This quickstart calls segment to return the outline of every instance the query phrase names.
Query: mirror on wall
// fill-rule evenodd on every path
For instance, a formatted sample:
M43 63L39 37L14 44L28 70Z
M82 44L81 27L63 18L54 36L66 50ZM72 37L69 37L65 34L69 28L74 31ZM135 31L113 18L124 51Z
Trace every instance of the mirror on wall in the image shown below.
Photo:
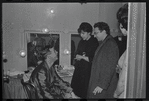
M53 34L49 33L51 34L37 33L30 33L28 34L27 45L27 67L35 67L41 63L42 61L42 57L43 59L42 55L43 51L47 45L52 45L53 43L56 47L58 52L58 59L55 63L55 64L59 65L59 50L60 44L59 46L60 42L59 44L60 40L59 42L60 38L60 34Z

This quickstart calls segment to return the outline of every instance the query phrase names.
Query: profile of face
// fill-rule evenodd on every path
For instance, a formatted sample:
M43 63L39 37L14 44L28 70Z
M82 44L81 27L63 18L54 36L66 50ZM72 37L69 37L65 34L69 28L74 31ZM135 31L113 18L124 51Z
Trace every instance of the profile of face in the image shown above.
M57 54L59 53L53 48L50 48L48 52L49 53L45 53L47 54L47 58L49 61L50 62L55 62L58 58Z
M87 40L90 35L90 33L86 32L85 33L82 29L80 35L81 36L83 40Z
M120 24L120 29L124 36L127 36L127 30L123 27L121 23Z
M98 27L95 27L94 30L94 37L97 38L98 41L102 41L104 38L105 33L106 35L105 30L101 31L100 31Z

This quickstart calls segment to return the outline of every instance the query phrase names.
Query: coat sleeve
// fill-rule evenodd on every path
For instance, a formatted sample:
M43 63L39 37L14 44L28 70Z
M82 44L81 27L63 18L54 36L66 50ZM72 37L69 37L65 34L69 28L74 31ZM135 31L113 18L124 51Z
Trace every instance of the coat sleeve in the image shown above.
M102 60L98 62L101 64L97 66L99 66L98 68L100 67L101 68L99 72L98 83L97 83L98 85L97 86L101 87L103 89L107 89L110 83L112 78L113 78L113 76L116 71L115 69L118 61L119 55L119 51L117 45L112 41L108 41L110 42L106 43L105 47L104 45L102 52L103 51L101 59L99 60Z
M56 72L55 69L53 69L54 77L56 81L56 86L57 84L60 88L61 89L67 92L67 93L71 93L72 91L72 89L69 83L64 81L65 80L62 80Z
M42 89L41 93L42 91L44 96L46 98L53 98L50 93L48 87L47 89L46 80L46 71L42 69L38 72L37 76L39 81L40 87L41 85L41 91Z

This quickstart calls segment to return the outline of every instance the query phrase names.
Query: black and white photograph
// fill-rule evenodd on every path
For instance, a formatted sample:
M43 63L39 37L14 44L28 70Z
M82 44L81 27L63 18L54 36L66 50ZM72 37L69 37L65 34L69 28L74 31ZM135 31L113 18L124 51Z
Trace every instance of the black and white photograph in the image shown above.
M2 98L5 99L116 99L147 98L146 89L146 2L67 2L51 2L53 3L48 2L44 3L40 2L27 3L27 2L22 3L18 2L11 3L2 3Z

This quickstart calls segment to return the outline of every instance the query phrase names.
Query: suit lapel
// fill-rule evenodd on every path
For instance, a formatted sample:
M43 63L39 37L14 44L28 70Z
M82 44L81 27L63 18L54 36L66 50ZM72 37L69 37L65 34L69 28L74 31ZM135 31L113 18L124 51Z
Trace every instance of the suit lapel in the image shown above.
M107 41L109 39L113 36L110 35L107 35L107 36L103 41L100 46L99 45L95 52L93 60L93 64L94 63L97 57L97 55L100 51L102 47Z

